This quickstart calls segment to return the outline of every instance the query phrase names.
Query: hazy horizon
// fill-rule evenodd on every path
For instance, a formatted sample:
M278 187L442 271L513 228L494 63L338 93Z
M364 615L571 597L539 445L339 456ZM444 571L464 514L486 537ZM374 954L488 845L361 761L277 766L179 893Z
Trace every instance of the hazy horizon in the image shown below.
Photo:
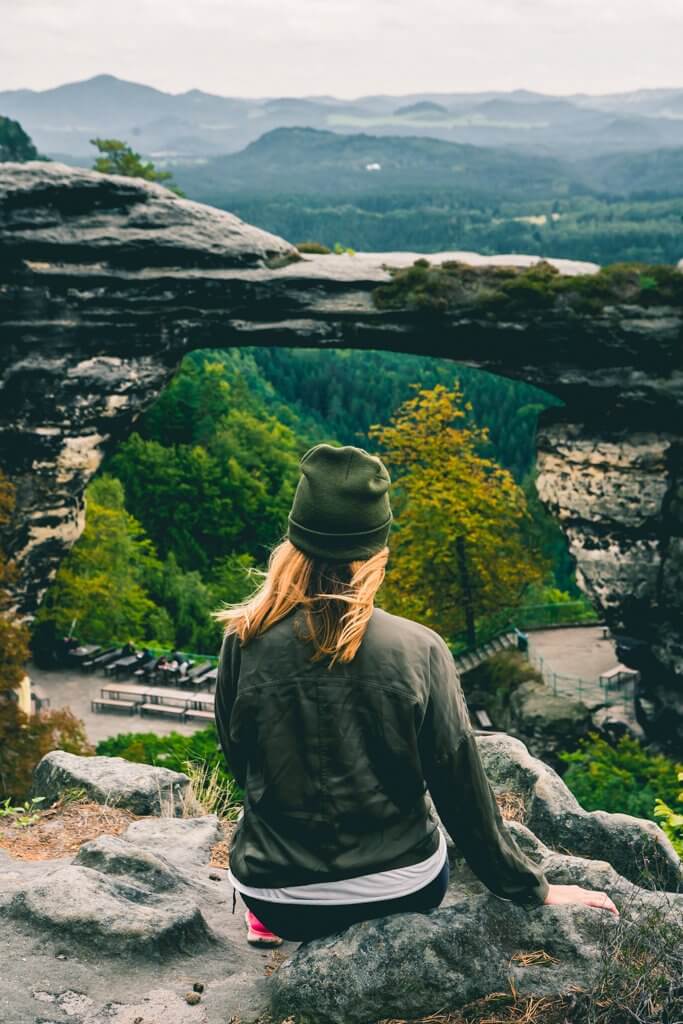
M427 94L435 96L478 94L488 92L525 92L557 98L567 98L580 95L599 95L603 96L625 94L648 91L653 92L683 90L683 83L648 87L636 87L620 90L611 90L603 92L592 92L586 89L580 92L554 92L550 90L531 89L523 85L504 89L496 89L484 87L480 89L463 89L443 90L415 89L405 92L393 92L387 91L344 96L332 93L265 93L257 95L212 92L195 86L184 89L164 88L156 83L138 78L134 79L115 74L107 69L87 76L66 81L60 81L39 89L29 85L4 88L0 73L0 92L29 91L37 93L50 91L54 89L75 85L100 77L114 78L132 84L150 88L176 97L195 91L225 99L266 100L277 98L282 99L321 100L330 99L356 102L375 96L380 96L402 98Z
M0 0L4 31L0 43L0 91L25 88L40 91L106 73L175 94L195 89L221 96L252 98L332 96L343 100L372 95L528 90L557 96L683 88L679 43L683 32L683 5L674 10L668 0L652 0L645 9L637 0L607 0L598 7L585 0L484 0L474 9L468 0L424 0L420 10L403 0L375 0L370 7L360 0L250 0L248 7L228 0L195 0L192 7L177 0L118 0L116 7L86 0Z

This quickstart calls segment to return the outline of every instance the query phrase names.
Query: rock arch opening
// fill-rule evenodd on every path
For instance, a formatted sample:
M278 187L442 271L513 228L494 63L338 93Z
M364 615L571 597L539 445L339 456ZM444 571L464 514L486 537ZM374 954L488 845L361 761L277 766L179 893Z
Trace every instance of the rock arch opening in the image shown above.
M415 253L301 256L292 246L221 211L180 199L157 186L52 164L36 163L0 166L0 320L3 326L0 354L0 464L17 487L17 512L5 542L22 569L17 604L30 614L63 555L83 529L83 489L110 448L129 433L135 421L172 376L183 355L196 348L262 345L368 348L437 355L532 383L558 397L565 405L544 415L538 435L539 495L560 522L577 565L580 584L612 627L635 638L631 663L642 672L661 725L673 736L683 731L683 446L681 434L683 308L669 292L655 300L615 294L577 308L560 296L503 307L498 314L456 298L440 308L377 304L375 291L392 280L389 268L413 265ZM535 257L484 257L452 253L429 256L434 265L454 261L470 266L529 266ZM594 273L595 266L551 261L562 275Z

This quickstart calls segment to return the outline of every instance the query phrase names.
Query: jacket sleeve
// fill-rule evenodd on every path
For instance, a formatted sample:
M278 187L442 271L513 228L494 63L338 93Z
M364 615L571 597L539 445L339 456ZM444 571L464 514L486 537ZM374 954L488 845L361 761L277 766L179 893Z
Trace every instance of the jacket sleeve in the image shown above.
M224 635L218 662L215 698L215 721L220 744L229 768L240 787L244 788L246 769L243 746L240 741L239 734L232 721L239 676L241 652L239 640L235 634Z
M430 690L427 706L418 739L425 780L437 810L446 828L475 875L497 896L528 908L543 904L548 891L548 882L540 868L523 854L502 818L481 759L454 661L445 643L439 638L439 643L432 650L430 665Z

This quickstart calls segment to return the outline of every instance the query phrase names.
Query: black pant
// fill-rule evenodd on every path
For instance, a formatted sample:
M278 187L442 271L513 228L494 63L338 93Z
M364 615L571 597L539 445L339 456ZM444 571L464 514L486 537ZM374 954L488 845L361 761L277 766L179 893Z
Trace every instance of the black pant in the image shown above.
M243 895L242 899L246 905L267 928L284 939L303 942L340 932L356 923L401 912L414 912L425 913L439 906L445 896L449 879L449 868L447 860L440 873L431 883L414 893L399 898L360 904L338 905L309 905L282 903L262 900Z

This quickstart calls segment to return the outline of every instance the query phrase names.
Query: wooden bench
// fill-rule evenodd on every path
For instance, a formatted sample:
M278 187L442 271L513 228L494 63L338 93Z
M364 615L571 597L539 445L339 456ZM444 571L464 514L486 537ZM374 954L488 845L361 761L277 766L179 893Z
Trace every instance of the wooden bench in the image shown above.
M187 709L185 713L186 719L196 719L209 720L213 721L215 717L214 711L201 709Z
M620 688L625 683L633 683L640 673L620 663L612 668L600 674L599 683L607 689Z
M137 706L137 701L106 698L100 698L91 700L91 711L96 712L110 710L126 710L129 714L133 714Z
M177 718L184 719L187 710L183 707L175 707L167 705L155 703L144 703L138 706L141 714L145 714L168 715Z

